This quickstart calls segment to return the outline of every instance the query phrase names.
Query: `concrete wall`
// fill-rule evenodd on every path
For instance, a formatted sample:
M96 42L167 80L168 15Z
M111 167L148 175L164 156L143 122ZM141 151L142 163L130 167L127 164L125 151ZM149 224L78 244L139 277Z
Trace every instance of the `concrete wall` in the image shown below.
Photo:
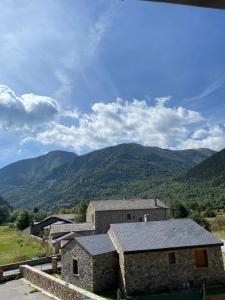
M150 220L152 221L163 220L168 219L169 215L169 210L164 208L143 209L131 210L106 211L97 211L95 212L91 205L87 212L87 222L93 223L92 222L93 218L92 217L93 214L95 223L96 234L102 233L106 233L109 228L110 223L111 224L120 223L137 222L139 221L139 217L143 217L142 218L144 222L144 217L145 213L150 215ZM131 218L129 221L127 218L127 214L131 214Z
M103 254L95 256L92 256L85 250L74 240L65 246L62 250L62 277L65 281L75 285L89 290L95 292L114 289L117 288L117 275L119 266L118 261L118 254L114 252L110 253ZM78 275L73 275L73 258L76 258L78 261Z
M66 282L53 277L43 272L28 266L21 266L20 268L22 275L22 277L29 281L33 284L42 289L48 292L62 300L83 300L89 298L89 299L98 300L106 300L105 298L101 297L70 284L66 283Z
M138 293L143 293L180 289L185 281L196 287L201 286L205 282L206 286L211 286L225 283L224 270L222 258L221 248L217 246L215 247L210 247L206 248L208 257L208 267L204 268L196 268L195 261L194 249L182 249L174 251L176 254L176 264L168 264L168 253L172 251L162 251L134 253L121 254L120 262L121 272L121 276L123 287L127 294Z

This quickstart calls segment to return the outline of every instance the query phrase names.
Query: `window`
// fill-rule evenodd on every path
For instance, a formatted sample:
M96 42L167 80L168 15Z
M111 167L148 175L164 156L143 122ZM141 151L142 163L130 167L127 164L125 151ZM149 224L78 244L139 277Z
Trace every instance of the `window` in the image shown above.
M131 214L129 212L127 215L127 220L131 220Z
M197 250L195 250L195 258L196 268L208 267L208 263L207 250L201 249Z
M139 222L142 222L143 220L143 218L141 217L139 217Z
M78 275L78 260L77 259L73 259L73 273L74 275Z
M168 253L168 256L169 264L175 264L176 263L176 259L175 252L170 252L172 253Z

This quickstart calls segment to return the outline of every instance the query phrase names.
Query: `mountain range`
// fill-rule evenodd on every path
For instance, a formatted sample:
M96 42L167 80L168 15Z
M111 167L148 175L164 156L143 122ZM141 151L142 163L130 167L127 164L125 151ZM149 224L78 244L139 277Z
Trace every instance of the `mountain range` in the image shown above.
M155 147L147 147L136 144L122 144L98 150L81 156L65 151L54 151L41 156L16 162L0 169L0 194L13 206L19 208L23 207L30 208L36 207L55 210L61 207L71 207L75 205L82 199L102 199L132 197L161 197L166 200L170 199L172 194L171 187L176 191L178 187L187 184L191 173L196 167L201 167L201 163L210 157L216 155L214 151L207 149L198 149L182 150L178 151L162 149Z

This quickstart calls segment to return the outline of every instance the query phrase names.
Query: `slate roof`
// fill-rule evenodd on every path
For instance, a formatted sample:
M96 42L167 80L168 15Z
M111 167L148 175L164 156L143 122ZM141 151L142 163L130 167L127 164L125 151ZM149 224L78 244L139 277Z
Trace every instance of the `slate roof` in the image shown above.
M56 215L51 215L51 216L59 218L65 220L69 220L73 221L75 217L75 214L54 214Z
M110 229L114 234L117 240L121 246L124 252L141 251L180 248L202 246L218 245L222 246L223 243L202 227L190 219L173 219L165 221L157 221L133 223L115 224L110 224Z
M106 253L112 252L116 251L116 250L108 234L101 234L97 235L87 236L80 237L76 237L75 240L85 249L93 256Z
M158 199L131 199L129 200L107 200L89 201L93 208L94 206L95 211L118 210L122 210L143 209L164 208L168 208L163 202ZM158 205L155 205L155 201L156 203Z
M61 241L69 241L73 239L76 234L75 232L71 232L64 234L65 235L59 237L59 238L54 239L52 242L53 245Z
M76 232L83 231L88 231L95 230L94 226L92 224L88 223L71 223L69 224L65 224L57 225L55 224L51 225L50 231L50 235L56 233Z

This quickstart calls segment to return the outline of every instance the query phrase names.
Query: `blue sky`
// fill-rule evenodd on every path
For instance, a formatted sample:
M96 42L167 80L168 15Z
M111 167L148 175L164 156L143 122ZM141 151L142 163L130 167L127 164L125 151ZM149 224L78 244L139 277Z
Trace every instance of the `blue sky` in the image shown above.
M161 4L135 0L75 0L38 0L1 0L0 7L0 167L17 160L42 154L55 149L63 149L82 154L92 150L124 142L135 142L146 145L175 149L206 147L219 150L225 147L225 100L225 38L224 34L225 22L225 11L173 5Z

